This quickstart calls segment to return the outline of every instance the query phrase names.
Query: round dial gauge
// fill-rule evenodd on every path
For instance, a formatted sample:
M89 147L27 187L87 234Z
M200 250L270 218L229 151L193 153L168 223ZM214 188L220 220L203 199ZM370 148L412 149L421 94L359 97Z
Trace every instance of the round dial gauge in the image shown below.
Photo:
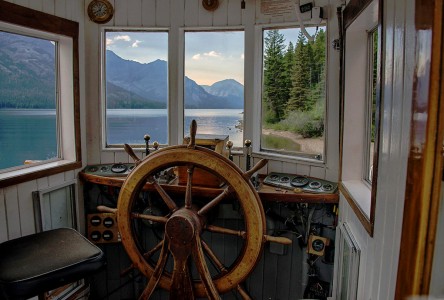
M205 9L209 11L213 11L217 9L219 5L219 1L217 0L202 0L202 4Z
M127 170L127 166L123 164L114 164L113 166L112 164L111 171L114 173L123 173Z
M312 246L313 250L314 250L318 252L322 251L324 249L325 245L323 241L319 239L314 239L312 243Z

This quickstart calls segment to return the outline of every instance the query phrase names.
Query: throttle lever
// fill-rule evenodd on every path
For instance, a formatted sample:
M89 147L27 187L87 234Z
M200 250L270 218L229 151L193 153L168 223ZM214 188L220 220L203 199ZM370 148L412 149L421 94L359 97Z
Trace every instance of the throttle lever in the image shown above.
M127 153L134 161L136 166L139 164L140 164L141 160L138 157L134 152L132 148L128 144L124 144L124 148Z

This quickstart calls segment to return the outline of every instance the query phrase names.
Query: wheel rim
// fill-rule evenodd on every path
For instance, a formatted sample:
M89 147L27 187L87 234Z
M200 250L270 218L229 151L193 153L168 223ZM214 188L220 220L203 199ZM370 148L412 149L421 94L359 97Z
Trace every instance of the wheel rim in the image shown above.
M248 179L244 176L242 171L231 161L213 151L200 147L174 146L159 150L149 156L134 169L123 184L118 201L118 224L123 245L134 265L148 278L152 277L155 270L148 262L140 251L135 241L132 227L133 203L148 178L159 170L178 165L186 165L204 169L219 176L225 180L228 186L232 188L244 213L245 231L244 246L238 257L226 273L217 275L212 281L218 292L222 294L235 288L249 276L260 258L263 246L263 238L265 227L265 216L258 195ZM194 296L199 297L206 297L207 293L203 281L193 281ZM158 285L164 289L169 290L171 285L171 277L163 273L159 280ZM167 219L175 214L170 213ZM193 190L190 185L190 192Z

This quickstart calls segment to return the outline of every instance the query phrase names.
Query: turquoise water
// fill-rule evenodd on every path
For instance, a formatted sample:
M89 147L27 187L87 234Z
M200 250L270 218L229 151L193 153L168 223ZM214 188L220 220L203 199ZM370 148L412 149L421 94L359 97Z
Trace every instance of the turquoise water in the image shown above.
M56 129L56 117L55 110L0 110L0 169L21 165L27 160L46 160L57 156Z
M26 160L43 160L57 157L56 132L56 117L55 110L0 110L0 169L21 165ZM121 144L125 143L136 144L144 144L143 136L148 133L151 137L151 142L156 141L162 144L167 144L167 109L139 109L135 110L127 109L108 110L107 123L108 144ZM189 134L189 125L194 118L198 122L198 134L211 134L228 135L236 146L241 146L243 138L242 131L236 127L243 118L243 109L185 109L185 135Z

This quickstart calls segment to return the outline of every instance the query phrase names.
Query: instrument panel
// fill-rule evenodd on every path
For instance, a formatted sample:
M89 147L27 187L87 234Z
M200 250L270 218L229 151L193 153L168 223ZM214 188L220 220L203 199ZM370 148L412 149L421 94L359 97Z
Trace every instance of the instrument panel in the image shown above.
M269 185L285 189L292 190L296 192L317 193L324 193L331 194L336 192L338 184L330 181L329 181L311 177L299 175L282 173L278 173L272 172L265 178L263 183Z
M132 163L115 163L113 164L109 164L95 165L87 166L84 170L85 173L88 174L103 176L110 177L125 177L134 169L135 165Z

